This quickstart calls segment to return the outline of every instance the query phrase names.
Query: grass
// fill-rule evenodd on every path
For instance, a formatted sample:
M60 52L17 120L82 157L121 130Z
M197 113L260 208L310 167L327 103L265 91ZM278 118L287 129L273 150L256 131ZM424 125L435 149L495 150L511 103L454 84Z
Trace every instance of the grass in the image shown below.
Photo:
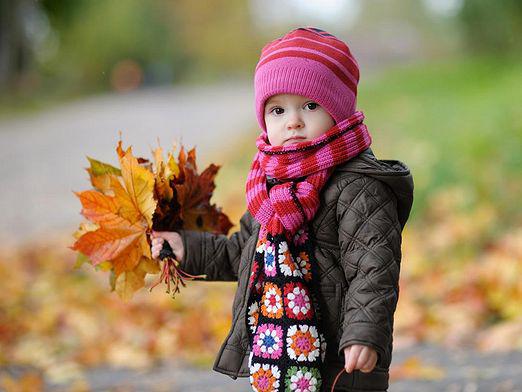
M398 159L403 161L411 168L416 184L414 214L423 210L430 195L442 188L457 185L469 189L477 201L487 199L504 207L507 219L514 218L510 213L517 202L513 193L507 190L520 189L520 172L522 161L519 151L522 139L522 116L518 107L522 99L522 90L514 86L522 86L522 64L518 58L495 59L482 57L452 60L406 67L388 71L378 78L360 86L358 106L367 116L367 123L374 136L374 149L380 159Z

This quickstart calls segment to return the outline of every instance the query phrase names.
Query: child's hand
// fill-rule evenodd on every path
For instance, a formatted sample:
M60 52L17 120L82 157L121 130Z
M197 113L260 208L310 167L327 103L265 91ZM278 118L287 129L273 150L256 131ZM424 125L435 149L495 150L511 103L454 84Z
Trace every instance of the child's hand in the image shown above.
M158 258L163 245L164 239L168 242L171 247L176 258L180 263L183 259L184 253L184 249L183 242L181 236L177 232L163 231L152 231L151 236L151 252L154 259Z
M344 348L345 360L345 370L349 373L358 368L362 372L367 373L371 372L374 368L377 362L378 356L375 350L370 347L363 345L355 344Z

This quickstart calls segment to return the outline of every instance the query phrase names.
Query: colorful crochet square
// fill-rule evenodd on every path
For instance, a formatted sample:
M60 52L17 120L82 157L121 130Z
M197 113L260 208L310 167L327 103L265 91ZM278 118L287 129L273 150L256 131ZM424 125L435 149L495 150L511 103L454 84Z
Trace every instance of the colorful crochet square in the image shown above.
M250 382L254 391L259 392L273 392L279 388L280 380L280 373L279 369L276 365L262 364L255 363L250 370Z
M315 326L301 325L292 325L288 330L286 342L287 344L287 353L290 358L299 361L313 361L320 356L320 344L317 330Z
M284 342L283 341L283 332L281 326L275 325L270 323L268 324L261 324L258 328L254 339L253 354L259 357L274 359L278 359L282 356Z
M281 271L283 275L293 277L301 277L302 275L297 265L293 259L289 250L287 242L281 242L279 245L279 252L278 258L280 271Z
M318 369L314 368L304 367L299 367L293 366L289 368L285 378L285 391L302 392L319 392L321 388L321 378Z
M276 275L276 252L275 245L267 241L264 260L265 264L264 269L266 275L272 277Z
M265 317L277 319L282 317L283 313L283 303L281 291L277 285L273 283L266 282L264 286L264 292L261 301L261 309L262 313Z
M309 291L302 283L296 282L285 283L284 290L284 302L287 317L300 320L311 319L313 315L313 311Z
M308 282L312 280L312 277L311 264L309 260L309 255L305 252L303 251L298 254L300 255L296 257L296 261L299 269L304 279Z

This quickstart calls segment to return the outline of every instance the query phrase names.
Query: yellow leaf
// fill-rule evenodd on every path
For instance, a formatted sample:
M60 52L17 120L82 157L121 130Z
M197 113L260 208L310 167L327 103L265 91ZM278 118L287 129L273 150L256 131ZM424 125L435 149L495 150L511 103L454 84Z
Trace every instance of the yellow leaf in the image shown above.
M160 272L160 269L158 261L150 258L144 257L143 257L140 262L137 268L144 272L151 274L155 274Z
M172 174L173 175L177 177L178 175L179 177L180 169L180 168L171 152L170 154L169 152L167 161L167 165L165 173L166 178L170 178Z
M153 197L154 177L152 173L139 165L135 157L134 158L129 150L120 160L123 180L129 196L135 207L147 221L149 227L152 227L152 216L156 206L156 202Z
M117 176L121 176L121 170L111 165L101 162L89 157L87 157L90 163L90 168L86 169L89 175L92 184L94 188L100 191L105 194L111 195L112 191L110 187L110 178L109 173Z
M94 159L87 156L88 161L89 160L90 164L90 168L94 176L98 176L109 173L121 176L121 170L113 166Z
M125 189L118 178L118 177L111 175L110 176L111 187L115 194L115 200L118 206L119 215L123 217L127 220L133 225L141 219L141 213L137 210L135 205L131 197Z
M135 269L137 270L123 272L116 278L115 285L115 290L119 296L121 298L126 301L130 300L135 292L144 286L144 280L146 273L139 269Z
M139 239L139 243L141 247L141 251L143 256L150 259L152 258L151 250L150 245L147 238L147 235L144 233Z

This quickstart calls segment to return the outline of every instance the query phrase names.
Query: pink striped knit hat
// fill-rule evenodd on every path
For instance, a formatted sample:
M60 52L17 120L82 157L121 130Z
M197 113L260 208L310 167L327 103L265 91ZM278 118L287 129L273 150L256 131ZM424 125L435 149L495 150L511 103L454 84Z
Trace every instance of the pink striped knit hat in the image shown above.
M273 95L286 93L304 96L315 101L325 108L337 124L350 116L355 112L359 71L358 64L345 43L326 31L312 27L302 27L293 30L282 37L272 41L263 47L259 61L256 67L254 80L256 115L260 126L266 133L266 125L264 119L264 108L266 100Z

